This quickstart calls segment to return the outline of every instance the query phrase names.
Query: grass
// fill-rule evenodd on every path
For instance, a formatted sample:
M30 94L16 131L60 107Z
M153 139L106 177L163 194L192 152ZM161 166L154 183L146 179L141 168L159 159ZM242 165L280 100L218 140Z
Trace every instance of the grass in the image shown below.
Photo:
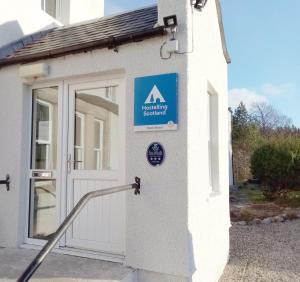
M243 195L248 198L251 203L256 204L264 203L269 202L273 202L271 201L266 199L266 198L261 187L258 185L250 184L246 184L248 185L241 185L239 191L240 195ZM287 207L299 208L300 206L300 191L293 191L289 190L285 195L285 196L281 198L279 197L274 201L275 203L282 206Z
M263 203L267 201L260 186L259 185L251 184L246 184L238 186L240 187L238 191L239 195L242 196L243 196L248 199L251 203Z
M263 219L269 217L273 217L285 213L287 219L293 219L297 218L297 208L300 208L300 191L294 191L288 190L284 192L282 190L281 196L277 196L276 200L270 200L265 197L263 190L259 185L251 184L243 184L239 185L239 189L234 192L232 192L237 202L233 203L231 209L231 217L232 221L250 221L256 218Z
M252 190L248 191L248 197L252 203L262 203L266 202L266 199L262 191L257 189L258 190Z

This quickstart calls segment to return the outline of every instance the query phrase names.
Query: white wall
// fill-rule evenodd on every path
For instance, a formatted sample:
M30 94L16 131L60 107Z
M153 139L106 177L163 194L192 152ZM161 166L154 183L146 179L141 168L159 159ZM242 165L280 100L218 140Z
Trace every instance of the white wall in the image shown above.
M108 72L124 77L126 86L126 148L126 182L131 183L136 175L141 177L143 184L143 189L141 197L134 196L130 193L127 197L127 218L126 263L135 268L182 277L187 277L189 273L188 261L187 210L186 169L187 165L186 152L186 59L182 57L166 62L160 59L159 50L164 38L157 38L138 43L134 43L120 47L119 53L104 49L91 52L54 59L48 61L51 72L46 81L52 80L58 82L67 78L85 75L102 77ZM23 152L28 152L30 137L29 132L23 135L19 133L23 127L22 121L30 126L30 114L22 112L20 108L28 108L30 104L30 93L22 90L22 84L18 77L18 66L13 66L0 69L0 85L5 84L0 90L0 112L6 106L5 117L0 118L0 129L4 128L5 138L1 142L3 152L0 162L0 176L11 172L13 189L11 193L0 189L0 245L7 246L15 246L21 243L21 235L24 231L22 224L24 220L24 206L19 206L20 199L24 199L24 186L20 184L19 174L26 178L28 164L26 159L19 159L22 151L21 144L27 144L28 148ZM133 132L133 107L134 77L172 72L179 72L180 112L180 130L173 132ZM145 153L149 144L155 140L161 142L166 148L167 158L162 168L151 168L146 159ZM6 218L7 210L11 214L10 218ZM22 211L22 215L18 216L17 210ZM11 138L17 139L13 142L9 142Z
M121 46L118 53L105 49L97 50L83 54L71 55L46 61L50 67L50 76L39 81L58 83L68 78L116 76L125 78L126 112L126 159L126 182L130 184L136 175L142 178L142 194L138 198L131 193L127 194L126 264L139 270L139 282L161 281L184 282L190 281L201 282L217 281L227 260L229 244L228 232L229 224L228 195L228 141L227 106L227 67L222 51L214 1L210 1L202 13L195 11L193 17L188 0L173 0L168 8L164 1L159 2L160 15L177 14L179 21L179 38L181 51L189 51L193 50L192 39L192 19L194 19L194 53L173 56L170 60L162 60L159 53L161 45L168 37L160 37ZM18 77L18 65L0 69L0 113L3 112L0 121L0 128L5 134L1 143L0 176L8 173L12 174L12 192L0 191L0 246L15 246L21 243L24 230L24 191L28 162L22 153L30 148L29 137L30 115L28 111L30 103L30 94ZM179 130L170 132L133 132L134 81L136 77L177 71L179 75ZM205 110L208 81L219 94L219 160L220 182L219 193L211 194L208 187L207 146L204 127L207 121ZM166 159L162 167L154 168L148 164L145 155L148 145L154 141L158 141L164 145L166 152Z
M228 117L228 124L229 132L228 130L229 148L229 184L231 188L233 187L234 183L234 179L233 162L233 157L232 140L232 114L231 110L229 110Z
M62 0L58 1L59 5L57 7L57 19L55 19L43 11L41 9L41 0L8 0L10 1L1 0L0 19L0 47L18 39L24 36L38 31L47 29L65 24L71 24L102 17L104 14L104 0Z
M208 1L202 12L197 11L189 12L190 33L189 38L191 43L188 51L192 51L188 56L189 89L188 104L188 191L188 203L190 245L191 251L194 255L191 262L191 270L193 274L193 282L216 282L221 275L228 258L229 250L229 234L230 220L229 216L228 173L228 103L227 80L227 65L223 53L215 1ZM218 97L218 113L215 117L219 124L218 137L219 161L218 165L219 175L217 191L212 191L209 185L209 179L207 146L207 120L206 105L207 93L212 86ZM194 25L194 33L191 32ZM194 40L194 46L191 45Z
M69 0L70 9L69 10L69 18L62 18L62 21L66 24L70 24L88 20L101 17L104 15L104 0Z
M3 0L1 1L0 18L0 47L20 38L24 36L41 30L48 29L55 26L59 26L59 22L58 22L50 16L41 10L40 1L34 0L28 0L24 1L20 0L11 0L7 1Z
M0 70L0 79L1 83L0 98L0 128L1 132L0 151L0 179L5 178L6 173L10 174L11 180L10 191L6 192L5 186L1 185L0 190L0 246L15 246L21 240L24 218L23 219L24 212L25 190L27 181L26 176L26 171L21 167L30 162L26 157L28 150L30 150L30 144L28 132L30 125L29 112L30 100L30 96L18 75L17 71L17 67L10 67Z

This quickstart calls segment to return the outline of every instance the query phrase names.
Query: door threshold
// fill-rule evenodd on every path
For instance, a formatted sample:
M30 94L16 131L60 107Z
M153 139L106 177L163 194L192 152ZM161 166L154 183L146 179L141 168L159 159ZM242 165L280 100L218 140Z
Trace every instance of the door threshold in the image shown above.
M74 256L79 257L106 261L124 264L125 260L125 256L123 255L107 253L102 252L98 251L85 250L67 247L58 247L60 248L55 248L50 252L58 254ZM20 248L26 249L37 250L41 250L43 246L31 244L22 244L21 243Z

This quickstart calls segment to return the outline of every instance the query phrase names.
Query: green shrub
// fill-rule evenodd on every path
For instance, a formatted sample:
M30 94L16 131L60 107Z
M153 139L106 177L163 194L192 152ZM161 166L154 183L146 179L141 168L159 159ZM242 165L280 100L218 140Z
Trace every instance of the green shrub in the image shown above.
M260 179L265 189L264 195L269 199L274 196L273 194L283 189L297 189L300 185L300 138L293 138L285 139L281 139L268 141L268 142L255 150L251 158L251 171L254 177Z

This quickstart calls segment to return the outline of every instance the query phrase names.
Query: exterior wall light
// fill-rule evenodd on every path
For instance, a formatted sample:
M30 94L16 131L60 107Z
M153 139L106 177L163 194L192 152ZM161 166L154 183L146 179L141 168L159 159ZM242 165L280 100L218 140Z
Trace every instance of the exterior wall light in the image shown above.
M205 6L207 2L207 0L196 0L195 4L194 5L195 9L197 9L201 11Z
M168 16L163 18L164 24L165 27L168 28L172 28L170 29L176 28L178 24L177 20L177 16L175 15L170 15L172 16Z
M170 16L164 17L163 20L165 28L166 29L170 31L172 35L172 38L169 40L164 42L160 49L160 55L162 59L166 60L171 58L172 54L178 52L179 47L179 43L177 39L175 37L176 31L177 33L177 28L178 24L177 17L176 15L172 15ZM163 53L163 48L168 55L169 56L164 56Z

